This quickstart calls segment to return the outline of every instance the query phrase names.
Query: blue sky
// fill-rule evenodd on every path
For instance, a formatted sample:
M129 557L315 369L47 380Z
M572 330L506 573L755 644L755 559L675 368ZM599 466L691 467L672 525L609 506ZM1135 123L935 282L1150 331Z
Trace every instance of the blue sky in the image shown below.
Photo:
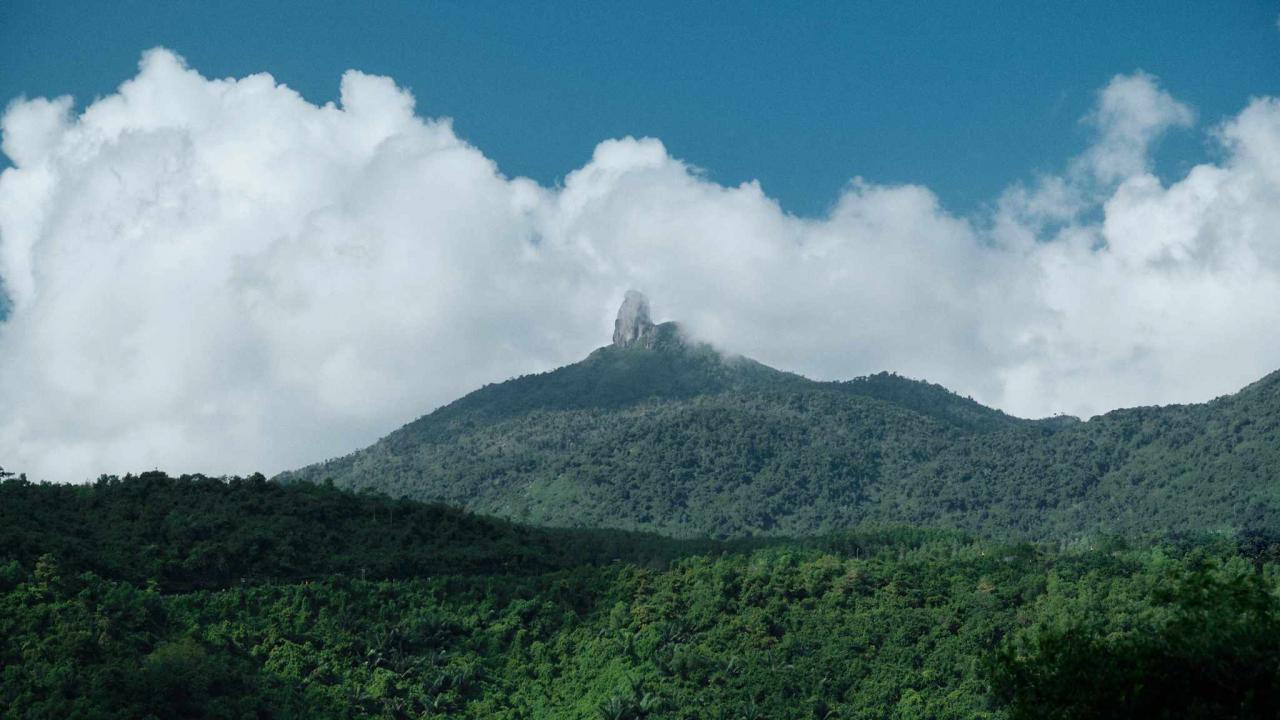
M1090 130L1079 122L1110 77L1143 69L1198 113L1203 126L1238 112L1251 96L1280 94L1280 4L1272 2L874 3L344 3L319 1L293 4L253 2L6 2L0 6L0 97L75 95L79 104L110 92L133 73L141 51L157 45L172 48L208 77L240 76L266 70L316 103L336 98L339 74L350 67L390 76L416 94L420 114L454 117L458 133L498 162L504 172L551 184L586 161L598 141L627 135L660 137L674 155L699 166L724 185L754 178L791 213L821 215L854 175L879 183L919 182L933 189L953 212L969 213L1010 184L1059 167L1086 144ZM1172 132L1156 151L1157 168L1166 179L1207 158L1203 133Z

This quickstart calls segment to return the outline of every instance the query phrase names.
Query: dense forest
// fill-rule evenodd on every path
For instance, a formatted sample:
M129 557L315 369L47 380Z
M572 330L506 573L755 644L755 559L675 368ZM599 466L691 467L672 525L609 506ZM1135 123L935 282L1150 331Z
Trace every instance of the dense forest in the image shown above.
M307 480L449 504L534 524L650 530L684 538L822 534L870 523L897 523L966 530L984 537L1018 540L1068 540L1100 533L1155 537L1171 527L1215 533L1271 529L1280 507L1280 373L1207 404L1121 410L1085 421L1062 417L1033 421L1014 418L930 384L883 373L846 382L815 382L685 340L668 324L657 327L650 345L607 346L578 363L547 373L490 385L399 429L364 451L279 476L281 481Z
M105 475L92 485L33 484L20 479L0 483L0 546L7 558L30 568L41 555L52 554L65 566L137 584L156 582L162 590L184 590L224 586L243 579L297 581L337 574L392 579L438 574L534 573L623 560L640 564L664 562L676 556L723 545L709 541L681 540L609 530L541 530L442 506L339 491L331 486L296 485L285 487L258 476L226 480L197 476L174 478L154 471L125 479Z
M1118 538L1049 545L980 541L957 532L883 527L801 539L677 542L646 534L529 528L432 505L302 483L282 486L256 478L221 480L150 473L75 487L6 480L0 489L0 718L94 718L888 718L1275 717L1280 710L1280 545L1263 534L1170 537L1132 547Z

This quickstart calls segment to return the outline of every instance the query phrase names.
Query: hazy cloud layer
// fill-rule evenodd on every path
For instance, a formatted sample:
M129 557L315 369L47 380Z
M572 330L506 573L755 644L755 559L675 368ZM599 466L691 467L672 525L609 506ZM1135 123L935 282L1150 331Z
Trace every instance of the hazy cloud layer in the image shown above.
M1115 77L1086 121L1097 137L1059 172L1008 190L980 217L950 215L927 188L853 180L825 218L790 217L754 183L728 188L709 181L652 139L607 140L556 189L509 177L443 122L415 115L413 98L390 80L349 71L342 79L340 104L316 107L265 74L234 80L206 80L169 52L146 53L137 76L75 116L70 98L15 101L3 116L3 149L15 165L0 177L0 273L13 307L0 329L0 464L54 480L157 467L178 471L271 472L345 452L478 385L576 360L609 339L613 311L629 286L648 292L658 318L677 318L721 346L819 378L842 378L887 369L933 380L1020 415L1089 414L1127 405L1203 400L1235 389L1280 366L1280 102L1257 98L1221 127L1207 128L1220 157L1166 187L1150 173L1149 149L1166 131L1191 127L1195 114L1142 73Z

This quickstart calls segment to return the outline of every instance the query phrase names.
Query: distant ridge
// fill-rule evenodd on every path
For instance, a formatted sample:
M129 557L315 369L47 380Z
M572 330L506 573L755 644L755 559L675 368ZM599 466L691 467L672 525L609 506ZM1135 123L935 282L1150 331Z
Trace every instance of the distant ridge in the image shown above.
M1280 532L1280 372L1268 376L1238 393L1205 404L1121 410L1084 422L1069 417L1024 421L936 386L885 372L844 382L817 382L740 357L731 357L689 337L676 323L653 324L645 296L628 292L615 323L613 342L573 365L484 387L395 431L366 450L280 475L282 483L304 479L459 505L472 510L545 525L650 530L683 537L817 534L871 522L914 523L1020 539L1069 539L1102 533L1161 534L1172 532Z

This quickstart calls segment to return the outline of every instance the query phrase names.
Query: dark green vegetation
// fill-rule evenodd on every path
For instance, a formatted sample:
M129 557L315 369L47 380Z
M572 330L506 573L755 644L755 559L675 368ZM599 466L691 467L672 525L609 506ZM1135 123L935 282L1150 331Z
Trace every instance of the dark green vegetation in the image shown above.
M280 487L255 479L228 481L148 475L75 488L8 480L0 489L0 718L50 718L803 718L1276 717L1280 676L1280 567L1273 538L1183 540L1133 548L1117 541L1060 548L972 540L958 533L895 529L749 544L677 543L648 535L531 529L436 507L303 484Z
M0 484L0 547L5 557L32 568L40 555L53 554L63 565L136 584L155 580L164 591L226 586L244 580L299 581L336 574L393 579L438 574L536 573L616 560L653 564L716 546L710 541L680 541L609 530L548 531L478 516L447 507L343 492L331 487L303 484L285 487L258 476L227 481L197 476L170 478L161 472L123 479L105 476L92 486L36 484L13 480Z
M1280 504L1280 373L1235 394L1206 404L1121 410L1084 422L1064 417L1031 422L1011 417L933 385L884 374L838 383L815 382L680 340L668 323L653 346L605 347L576 365L483 388L400 429L364 451L280 476L283 481L310 480L447 503L535 524L651 530L682 537L817 534L872 523L898 523L960 529L995 538L1038 540L1072 539L1099 533L1157 536L1170 529L1222 532L1275 529Z

